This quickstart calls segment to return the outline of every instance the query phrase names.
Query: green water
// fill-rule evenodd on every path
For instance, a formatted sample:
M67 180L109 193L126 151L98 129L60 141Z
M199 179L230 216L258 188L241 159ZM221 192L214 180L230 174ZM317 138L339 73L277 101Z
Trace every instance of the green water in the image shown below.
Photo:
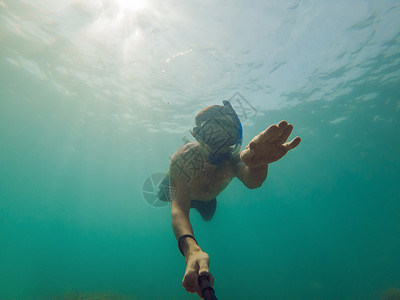
M198 110L239 93L247 100L233 99L243 123L245 145L258 133L270 125L284 119L295 125L292 136L302 136L302 144L281 160L270 165L268 178L261 188L249 191L236 178L219 197L216 215L206 224L194 210L191 219L199 245L210 255L217 299L305 299L380 299L386 289L400 289L400 21L399 1L256 1L252 3L243 1L126 1L120 0L54 1L0 1L0 299L53 299L74 293L123 295L135 299L198 299L180 286L186 265L173 236L168 206L158 208L148 204L143 197L143 184L150 175L167 171L170 156L184 143Z

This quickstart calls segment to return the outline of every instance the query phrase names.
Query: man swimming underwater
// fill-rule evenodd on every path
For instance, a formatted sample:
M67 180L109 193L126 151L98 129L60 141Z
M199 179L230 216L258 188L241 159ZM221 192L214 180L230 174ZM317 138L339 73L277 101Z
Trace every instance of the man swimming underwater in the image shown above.
M178 246L186 261L186 269L182 283L187 292L196 293L202 298L202 292L198 282L198 277L204 275L208 276L213 286L214 279L209 270L210 259L207 253L203 252L195 239L192 227L189 218L189 212L192 207L198 210L204 221L212 220L216 207L216 198L227 186L235 176L247 187L251 189L260 187L266 179L268 170L268 164L276 161L283 157L288 151L299 145L301 140L298 136L290 142L286 142L294 127L285 121L281 121L276 125L272 125L254 137L246 148L240 153L242 141L242 126L236 112L228 101L223 101L223 106L217 105L210 106L199 112L195 119L195 126L190 132L198 142L188 143L177 150L171 159L168 175L160 185L159 199L171 202L171 212L173 231L178 242Z

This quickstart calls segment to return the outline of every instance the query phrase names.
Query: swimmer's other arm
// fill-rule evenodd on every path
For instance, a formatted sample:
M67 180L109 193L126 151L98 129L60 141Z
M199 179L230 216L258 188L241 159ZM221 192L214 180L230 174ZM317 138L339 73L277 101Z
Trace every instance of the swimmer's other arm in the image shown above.
M258 188L263 184L267 177L268 171L268 164L267 164L260 166L254 167L250 167L245 164L239 160L235 163L234 167L234 171L236 176L247 188L252 189Z

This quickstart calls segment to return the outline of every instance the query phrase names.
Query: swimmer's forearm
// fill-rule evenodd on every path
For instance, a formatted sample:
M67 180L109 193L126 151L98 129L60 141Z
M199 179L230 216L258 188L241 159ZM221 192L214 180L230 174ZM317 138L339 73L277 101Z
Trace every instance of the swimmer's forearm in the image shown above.
M171 213L173 230L177 241L178 241L180 237L186 234L194 235L192 227L189 219L189 215L178 207L171 207ZM202 249L198 245L194 240L189 238L182 239L181 245L186 261L189 256Z
M268 164L256 167L250 167L241 162L240 162L237 167L237 176L245 185L247 187L251 189L257 188L261 186L263 184L267 177L268 173Z
M253 188L257 188L261 186L263 184L267 177L268 171L268 164L257 167L250 167L246 166L248 169L248 179Z

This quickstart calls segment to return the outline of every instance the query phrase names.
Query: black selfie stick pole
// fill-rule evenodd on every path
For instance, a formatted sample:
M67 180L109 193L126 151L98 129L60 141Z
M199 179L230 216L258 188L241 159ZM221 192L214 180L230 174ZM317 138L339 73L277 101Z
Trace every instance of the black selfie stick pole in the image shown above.
M209 277L205 275L201 276L199 276L199 284L201 288L203 297L204 300L217 300L216 295L215 297L215 292L211 285L209 281Z

